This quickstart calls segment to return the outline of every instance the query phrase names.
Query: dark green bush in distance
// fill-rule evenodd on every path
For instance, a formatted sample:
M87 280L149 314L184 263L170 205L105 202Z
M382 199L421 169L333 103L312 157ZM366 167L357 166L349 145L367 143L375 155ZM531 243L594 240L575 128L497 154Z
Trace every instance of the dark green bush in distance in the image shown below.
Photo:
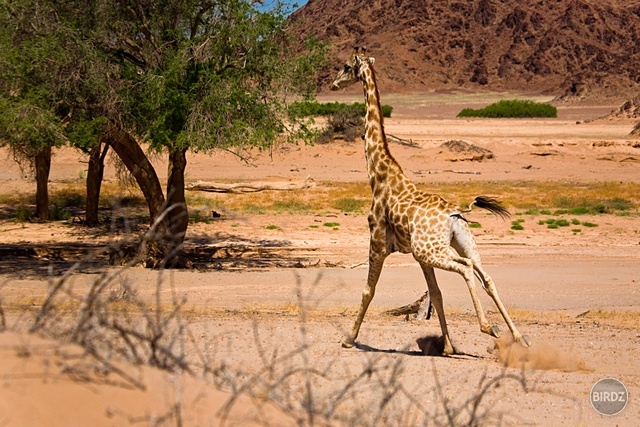
M338 103L339 102L325 103L303 101L301 102L293 102L289 107L289 114L299 118L311 116L329 116L337 113L338 112L348 110L353 111L363 117L365 114L365 104L356 102L352 104ZM383 117L390 117L393 109L393 107L388 105L382 105Z
M538 103L528 100L503 100L478 110L467 108L463 109L458 115L458 117L472 117L495 118L557 118L557 111L556 107L546 104Z

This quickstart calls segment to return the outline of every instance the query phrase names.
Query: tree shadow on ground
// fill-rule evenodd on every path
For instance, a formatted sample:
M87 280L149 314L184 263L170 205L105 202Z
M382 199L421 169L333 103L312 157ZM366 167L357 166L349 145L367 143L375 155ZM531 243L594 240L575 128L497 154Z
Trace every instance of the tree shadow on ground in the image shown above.
M104 243L50 242L40 243L24 242L8 244L0 244L0 274L20 278L55 276L60 276L79 262L78 272L93 273L111 265L123 265L136 255L139 243L126 238L120 241ZM291 246L291 242L284 240L250 239L229 235L194 236L185 241L183 255L189 262L190 268L201 271L220 270L240 270L274 268L303 268L315 266L319 261L309 256L309 249L302 250ZM96 229L94 237L98 237L102 233ZM85 235L85 240L91 240L92 235Z
M184 243L184 254L192 264L193 268L201 270L240 270L270 268L302 268L314 266L318 260L313 259L303 252L309 252L308 248L302 249L293 247L290 241L286 240L262 239L250 239L221 233L210 236L191 237Z

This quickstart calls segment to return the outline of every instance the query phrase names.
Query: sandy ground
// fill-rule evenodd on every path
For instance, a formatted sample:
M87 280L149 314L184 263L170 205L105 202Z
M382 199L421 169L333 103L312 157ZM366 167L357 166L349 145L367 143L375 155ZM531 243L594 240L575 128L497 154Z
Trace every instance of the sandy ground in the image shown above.
M21 224L1 219L0 297L11 333L0 333L0 425L178 425L171 411L180 402L180 421L187 425L221 425L220 408L231 397L230 388L248 383L262 399L237 402L227 425L323 423L321 415L311 419L300 414L334 414L330 425L420 425L434 419L447 424L447 411L457 425L473 416L488 425L636 425L640 415L640 369L637 356L640 349L640 218L636 215L583 217L600 225L578 233L533 226L514 234L507 222L475 212L469 218L482 221L482 229L474 231L482 257L519 329L534 343L528 351L508 342L508 329L485 294L480 296L491 321L499 325L504 335L499 341L480 333L468 292L460 276L437 271L453 341L460 354L450 358L427 356L423 350L440 331L436 317L423 321L387 316L382 311L414 301L425 291L424 277L410 256L394 254L388 259L355 349L341 349L340 339L351 326L367 274L368 235L365 215L242 215L190 227L187 243L193 246L257 248L238 255L233 262L213 261L205 271L126 269L118 272L119 277L136 288L140 298L152 301L158 288L163 302L178 294L187 298L189 328L195 347L217 370L215 378L163 373L148 367L135 371L147 389L133 390L94 372L81 379L68 373L69 358L78 348L23 333L51 283L73 261L53 256L49 248L108 241L109 236L92 236L84 229L63 224ZM413 142L413 147L391 142L391 151L412 180L435 187L444 183L545 181L567 184L640 181L640 147L628 134L635 123L628 120L593 120L611 111L613 105L560 107L558 120L464 120L454 118L462 106L477 106L499 95L432 94L426 97L392 96L382 101L395 106L393 118L384 121L387 133ZM326 145L281 147L270 153L254 153L250 165L224 153L189 155L188 181L299 181L310 175L318 187L330 182L361 182L367 180L362 145L338 141ZM625 411L613 417L600 416L588 402L592 384L606 376L622 380L630 394ZM80 180L85 164L78 152L57 151L51 175L52 186ZM496 158L482 162L456 161L440 145L455 138L492 150ZM0 153L0 187L2 193L33 191L33 182ZM98 278L99 271L89 267L69 279L80 293ZM252 262L263 256L258 248L277 254L280 264ZM340 222L336 229L308 226L330 221ZM28 258L17 249L34 248L37 256ZM166 165L156 158L158 172L165 175ZM470 410L481 395L479 414ZM293 370L312 366L302 377ZM278 404L262 407L265 396ZM110 167L106 179L116 179ZM538 218L523 216L529 224Z

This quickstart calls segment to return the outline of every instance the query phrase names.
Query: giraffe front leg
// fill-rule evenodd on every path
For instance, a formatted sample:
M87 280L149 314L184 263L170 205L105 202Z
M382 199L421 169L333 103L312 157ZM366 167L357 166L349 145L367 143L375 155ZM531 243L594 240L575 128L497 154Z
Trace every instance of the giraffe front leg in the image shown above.
M374 296L376 287L382 268L386 256L374 253L374 249L370 249L369 268L367 283L362 293L362 298L356 319L350 334L345 337L342 342L342 348L352 348L359 333L360 328L367 310Z

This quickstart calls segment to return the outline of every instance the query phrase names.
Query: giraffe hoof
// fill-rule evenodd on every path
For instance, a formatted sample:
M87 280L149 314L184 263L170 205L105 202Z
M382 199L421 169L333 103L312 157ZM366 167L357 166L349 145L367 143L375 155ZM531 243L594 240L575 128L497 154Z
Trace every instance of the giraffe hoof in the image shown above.
M494 336L492 337L499 338L500 336L500 331L497 325L492 325L490 328L490 330L489 335Z
M341 346L344 348L353 348L354 344L354 341L348 338L346 338L342 341Z
M453 356L455 353L454 349L452 348L445 348L442 353L443 356Z
M522 335L517 341L522 345L525 347L531 347L531 342L528 336L526 335Z

